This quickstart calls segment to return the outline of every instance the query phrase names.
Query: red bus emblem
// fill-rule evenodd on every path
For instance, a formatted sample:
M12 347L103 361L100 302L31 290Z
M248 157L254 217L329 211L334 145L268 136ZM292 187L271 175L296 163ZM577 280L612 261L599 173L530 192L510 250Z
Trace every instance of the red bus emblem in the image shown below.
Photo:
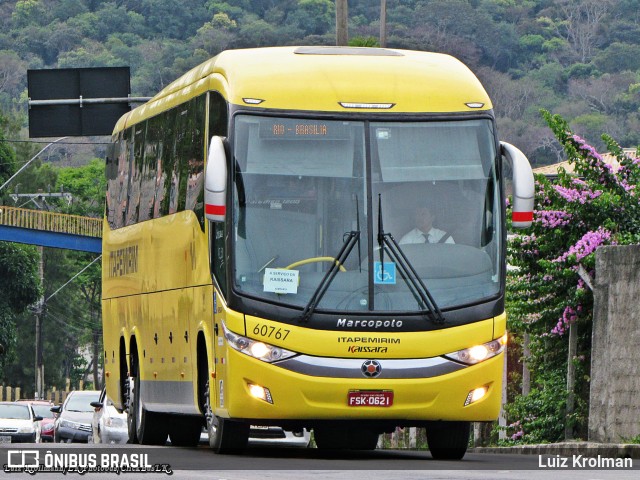
M377 377L381 374L382 369L381 365L378 361L374 360L367 360L361 365L361 370L364 376L372 378Z

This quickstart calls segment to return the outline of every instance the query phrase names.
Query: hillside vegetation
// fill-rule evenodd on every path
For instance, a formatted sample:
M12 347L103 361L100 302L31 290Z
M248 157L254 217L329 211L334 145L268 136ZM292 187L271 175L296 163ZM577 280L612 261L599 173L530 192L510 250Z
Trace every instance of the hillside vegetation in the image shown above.
M476 71L494 100L501 137L518 145L539 165L557 161L563 152L539 116L541 107L567 118L575 131L599 147L601 132L610 134L626 147L640 144L640 77L640 11L637 0L387 0L387 47L446 52L458 57ZM326 45L335 44L335 2L331 0L19 0L0 3L0 21L5 27L0 34L0 109L24 125L26 108L26 69L56 67L131 66L133 95L152 95L183 72L225 49L261 46L303 44ZM373 0L349 0L349 37L355 44L373 45L379 34L380 2Z

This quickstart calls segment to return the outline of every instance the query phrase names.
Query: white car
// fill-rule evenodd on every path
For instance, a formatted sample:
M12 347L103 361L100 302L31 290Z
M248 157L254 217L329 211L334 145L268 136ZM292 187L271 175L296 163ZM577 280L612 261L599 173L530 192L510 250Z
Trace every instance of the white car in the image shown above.
M97 402L92 402L90 406L94 407L94 413L92 421L92 443L113 444L124 444L128 442L127 413L120 413L114 406L112 401L108 398L104 388Z
M0 443L40 443L40 421L42 417L36 415L29 404L10 402L0 402Z

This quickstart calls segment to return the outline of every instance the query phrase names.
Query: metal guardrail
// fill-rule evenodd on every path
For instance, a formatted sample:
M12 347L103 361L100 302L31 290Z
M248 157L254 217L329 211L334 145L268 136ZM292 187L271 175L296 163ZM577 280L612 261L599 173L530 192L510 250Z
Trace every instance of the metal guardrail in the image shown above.
M14 207L0 206L0 225L16 227L36 230L101 238L103 222L102 218L94 218L36 210L26 209Z

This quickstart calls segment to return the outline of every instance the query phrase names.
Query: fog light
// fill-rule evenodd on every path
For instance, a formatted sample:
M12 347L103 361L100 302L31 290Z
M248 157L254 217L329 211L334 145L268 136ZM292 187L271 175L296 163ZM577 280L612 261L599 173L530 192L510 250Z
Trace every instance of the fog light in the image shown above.
M273 404L272 396L268 388L253 384L248 384L249 391L250 395L256 398L264 401L268 403Z
M465 401L464 406L467 406L481 399L487 394L488 390L488 386L484 386L475 389L469 392Z

